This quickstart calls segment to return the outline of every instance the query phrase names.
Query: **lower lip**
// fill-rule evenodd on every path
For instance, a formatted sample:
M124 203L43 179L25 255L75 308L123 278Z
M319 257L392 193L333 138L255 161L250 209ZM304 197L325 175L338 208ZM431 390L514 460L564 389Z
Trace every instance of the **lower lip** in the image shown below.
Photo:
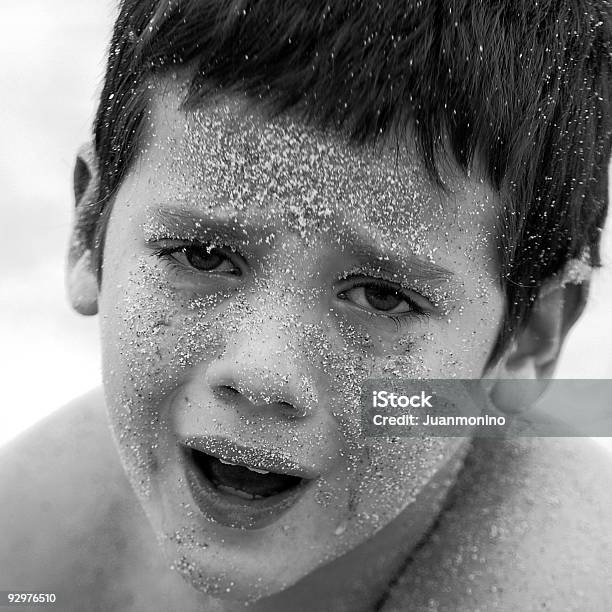
M183 463L187 482L194 502L205 516L222 525L233 528L254 530L266 527L274 523L294 505L304 493L311 481L305 481L299 485L279 494L261 499L248 500L223 492L216 488L194 463L189 449L182 448Z

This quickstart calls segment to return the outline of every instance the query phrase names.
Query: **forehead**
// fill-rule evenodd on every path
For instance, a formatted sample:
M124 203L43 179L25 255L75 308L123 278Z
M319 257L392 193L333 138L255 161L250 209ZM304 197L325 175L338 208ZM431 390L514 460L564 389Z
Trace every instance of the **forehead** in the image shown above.
M269 118L259 106L238 95L218 95L194 109L182 109L185 91L175 82L168 79L157 85L150 107L149 123L143 155L148 178L141 186L147 191L146 200L150 212L161 206L191 210L206 219L207 215L225 216L245 225L279 225L307 241L314 236L326 235L339 242L357 237L363 242L375 243L384 240L390 250L406 250L433 262L444 258L444 250L449 251L449 238L458 234L469 235L473 247L487 250L494 259L493 238L497 200L485 182L477 176L467 178L457 169L442 175L448 188L444 191L432 183L409 136L395 147L388 142L374 146L354 145L341 134L316 128L289 114Z

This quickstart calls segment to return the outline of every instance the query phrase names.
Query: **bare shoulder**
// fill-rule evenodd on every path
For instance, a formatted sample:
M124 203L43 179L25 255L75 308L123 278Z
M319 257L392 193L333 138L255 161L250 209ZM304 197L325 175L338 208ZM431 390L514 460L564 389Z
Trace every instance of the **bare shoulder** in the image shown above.
M140 575L155 576L164 569L146 519L125 476L108 427L101 390L95 391L56 411L0 450L0 526L4 542L0 550L0 589L48 589L64 597L62 609L71 610L95 609L118 610L137 609Z
M612 527L610 521L612 502L612 455L592 441L584 438L525 438L512 441L477 440L456 488L449 508L440 518L436 529L428 541L418 550L393 594L387 610L402 609L409 600L413 610L530 610L612 610Z
M107 423L101 390L95 390L51 414L0 449L0 477L3 485L10 484L21 492L35 494L42 501L40 494L47 492L64 492L56 490L59 480L73 481L73 476L85 472L95 480L87 484L95 484L105 473L121 471ZM56 495L52 495L47 501L61 499Z
M50 415L0 449L0 489L1 493L0 518L3 532L9 536L3 548L1 562L4 587L19 588L59 585L71 574L85 580L83 561L92 555L94 548L99 557L111 553L107 548L120 549L123 545L119 536L114 540L98 542L99 526L111 515L117 516L126 511L126 485L105 419L103 401L100 392L92 392Z

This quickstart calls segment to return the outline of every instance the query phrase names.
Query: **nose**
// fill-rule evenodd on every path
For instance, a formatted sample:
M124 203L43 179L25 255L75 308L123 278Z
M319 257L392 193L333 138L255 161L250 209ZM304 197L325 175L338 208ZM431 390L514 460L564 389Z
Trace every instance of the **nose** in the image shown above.
M220 358L211 362L205 375L205 383L217 398L249 409L260 410L272 410L288 418L303 418L312 414L316 407L317 401L314 382L303 357L300 354L298 338L292 338L270 319L265 326L255 325L236 333L238 337L231 338Z

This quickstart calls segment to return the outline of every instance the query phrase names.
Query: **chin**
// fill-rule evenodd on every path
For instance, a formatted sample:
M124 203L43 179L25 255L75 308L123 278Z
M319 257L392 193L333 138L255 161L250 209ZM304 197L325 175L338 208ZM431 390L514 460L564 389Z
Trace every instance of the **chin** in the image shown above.
M240 555L230 554L222 549L222 543L215 546L211 545L210 555L205 551L195 551L184 546L165 546L165 556L170 568L180 574L184 581L197 591L218 599L240 602L254 602L277 594L296 584L310 572L311 568L298 566L298 559L291 560L281 550L277 556L278 564L270 564L271 559L266 558L265 562L257 555L253 556L246 553Z

